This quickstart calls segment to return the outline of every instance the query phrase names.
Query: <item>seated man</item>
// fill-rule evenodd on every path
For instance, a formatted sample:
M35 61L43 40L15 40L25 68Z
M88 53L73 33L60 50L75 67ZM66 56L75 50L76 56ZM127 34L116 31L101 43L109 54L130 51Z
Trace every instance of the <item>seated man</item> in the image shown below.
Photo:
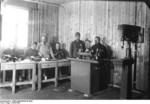
M30 47L26 50L25 50L24 54L24 58L28 58L34 60L36 60L39 55L38 53L37 46L37 42L33 42L31 45L31 47Z
M20 59L21 53L19 53L19 51L15 48L15 44L16 43L12 42L9 44L9 48L3 51L1 55L1 57L2 61L6 62L4 61L8 62L11 61L15 62L16 60ZM6 71L6 79L7 81L12 80L12 71ZM20 72L19 74L17 70L17 78L18 80L19 76Z
M61 46L59 42L57 42L55 46L57 46L55 48L54 55L56 59L63 59L67 58L67 55L63 49L61 49ZM61 76L66 75L70 73L68 70L68 67L63 67L59 68L59 76Z
M4 50L1 55L1 59L8 62L9 61L14 61L14 62L19 59L21 55L20 54L15 48L15 43L11 42L9 46L9 49Z
M59 42L57 42L55 46L56 46L56 48L54 52L54 55L56 59L63 59L67 57L67 56L64 51L65 50L63 50L60 48L61 46Z

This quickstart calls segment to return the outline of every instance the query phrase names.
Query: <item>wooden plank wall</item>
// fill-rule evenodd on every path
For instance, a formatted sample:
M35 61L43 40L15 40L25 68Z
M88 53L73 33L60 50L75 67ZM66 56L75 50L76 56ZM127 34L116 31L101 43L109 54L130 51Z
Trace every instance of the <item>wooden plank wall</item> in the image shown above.
M36 6L36 9L32 9L28 12L30 12L29 20L30 21L29 30L29 44L34 41L39 42L41 41L41 36L45 35L48 36L48 40L50 43L58 41L58 19L59 15L58 17L59 8L55 6L45 5L40 4Z
M53 40L55 41L59 40L57 39L58 35L58 12L59 8L55 6L43 5L39 5L39 18L40 22L39 20L40 26L40 36L45 35L49 36L48 39L51 43Z
M59 41L64 44L66 44L66 49L69 50L70 44L74 39L74 35L78 30L81 34L81 39L83 40L88 37L92 42L93 45L93 40L96 35L100 36L101 38L101 42L106 46L109 51L109 56L111 56L115 58L122 58L125 56L125 52L126 44L123 50L120 45L121 43L120 38L119 31L117 30L118 24L128 24L135 25L135 24L144 28L146 27L146 4L143 2L129 2L121 1L123 2L115 1L74 1L76 2L67 3L63 4L64 8L59 8ZM146 65L143 63L148 63L148 60L146 59L147 55L149 52L146 47L149 46L147 38L146 38L149 34L145 33L145 37L144 43L142 43L138 44L138 49L137 70L137 88L141 90L146 90L147 82L146 84L145 75L146 75L145 70L148 70ZM134 48L132 45L133 49L131 50L134 50Z
M1 53L1 41L2 35L1 37L2 33L1 35L2 31L2 21L1 8L1 0L0 2L0 55Z
M144 54L144 68L145 66L144 70L145 68L144 73L144 77L145 75L144 80L144 84L147 85L145 84L149 83L149 86L148 86L144 86L144 90L145 89L149 89L150 92L150 64L149 62L150 62L149 56L150 58L150 7L149 9L147 5L146 10L146 25L145 32L145 36L144 40L145 38L144 51L145 49ZM149 88L146 88L148 87L149 87Z

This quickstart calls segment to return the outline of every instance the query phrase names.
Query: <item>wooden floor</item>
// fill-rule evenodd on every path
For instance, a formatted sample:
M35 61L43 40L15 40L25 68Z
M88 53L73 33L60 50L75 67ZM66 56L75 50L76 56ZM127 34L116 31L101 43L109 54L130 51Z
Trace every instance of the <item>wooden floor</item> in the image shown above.
M31 91L31 86L29 85L17 87L17 92L14 94L11 93L11 88L9 87L4 88L0 88L0 99L31 99L35 100L40 99L42 100L47 99L51 100L52 99L63 99L67 100L71 99L75 100L76 99L94 99L92 100L96 99L98 100L105 99L119 99L120 91L119 89L115 88L109 88L104 91L103 91L100 93L89 98L84 97L82 93L74 91L75 92L69 92L68 90L70 87L70 82L69 80L65 80L60 82L60 85L57 90L56 88L55 90L54 83L46 83L43 85L43 89L40 91ZM134 94L132 95L134 95L134 99L146 99L146 97L140 95Z

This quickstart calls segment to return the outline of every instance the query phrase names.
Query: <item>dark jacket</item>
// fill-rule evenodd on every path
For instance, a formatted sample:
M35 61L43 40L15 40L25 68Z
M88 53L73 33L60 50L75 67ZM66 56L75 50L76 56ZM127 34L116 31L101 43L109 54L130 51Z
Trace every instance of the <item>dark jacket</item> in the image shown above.
M63 50L61 49L57 50L55 50L54 53L55 58L58 59L65 59L67 56Z
M15 57L15 59L18 58L16 59L20 58L21 54L20 52L19 54L19 51L15 49L11 50L12 49L6 49L6 51L5 49L1 55L1 58L4 60L11 60L9 61L14 60ZM11 55L11 57L10 58L5 55Z
M86 48L85 47L85 43L82 41L81 40L77 41L76 40L72 42L70 46L70 57L72 58L76 58L77 57L77 53L79 50L80 49L84 50L82 51L84 52Z
M27 58L31 56L36 56L34 57L38 56L38 50L33 49L29 47L29 48L25 50L24 54L24 58Z
M91 47L91 52L93 56L96 55L98 55L99 58L106 58L107 56L107 54L106 47L100 43L96 44Z

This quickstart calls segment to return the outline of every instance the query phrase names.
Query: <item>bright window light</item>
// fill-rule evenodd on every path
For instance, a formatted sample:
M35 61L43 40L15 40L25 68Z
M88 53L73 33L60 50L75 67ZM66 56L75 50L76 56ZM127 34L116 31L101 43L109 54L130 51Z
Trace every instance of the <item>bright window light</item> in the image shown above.
M28 41L28 24L29 14L28 10L22 9L18 8L20 9L10 6L5 6L4 8L3 6L2 13L3 18L2 21L2 41L6 48L7 47L8 47L10 42L15 42L17 47L19 48L23 48L27 47Z

